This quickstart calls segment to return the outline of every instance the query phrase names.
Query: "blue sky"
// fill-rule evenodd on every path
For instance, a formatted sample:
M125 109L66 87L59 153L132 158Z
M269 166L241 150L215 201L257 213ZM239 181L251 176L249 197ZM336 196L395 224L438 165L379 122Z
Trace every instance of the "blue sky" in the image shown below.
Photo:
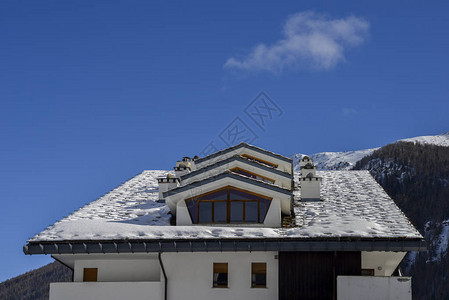
M21 249L27 239L67 214L98 197L145 169L171 169L178 158L203 152L211 142L217 149L240 139L250 139L254 144L282 154L353 150L380 146L401 138L449 132L449 55L449 3L445 1L384 1L308 1L274 2L246 1L162 2L130 1L1 1L0 10L0 193L1 200L0 227L3 243L0 249L0 282L51 261L47 256L24 256ZM269 98L256 98L263 90Z

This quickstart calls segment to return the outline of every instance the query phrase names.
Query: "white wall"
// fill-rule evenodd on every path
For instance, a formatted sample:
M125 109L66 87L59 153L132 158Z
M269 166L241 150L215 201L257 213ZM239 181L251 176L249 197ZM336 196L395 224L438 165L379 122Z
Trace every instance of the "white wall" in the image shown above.
M374 269L375 273L374 276L391 276L394 271L400 263L405 256L407 252L398 252L376 251L369 252L363 251L361 254L362 269Z
M62 283L50 283L50 300L122 300L126 299L135 300L162 300L163 291L163 287L160 282L74 282L66 282Z
M278 262L275 258L276 252L248 252L228 253L211 252L209 253L163 253L162 258L168 278L168 299L193 300L205 299L218 300L238 299L253 300L278 299ZM267 288L251 288L251 262L267 262ZM212 288L213 266L214 262L228 262L228 288ZM161 275L161 280L164 280Z
M412 300L411 287L411 277L384 277L362 276L337 276L337 299L340 300L394 300L392 299L408 300Z
M185 201L179 201L177 204L177 206L176 211L177 209L176 218L176 224L177 226L192 225L192 221Z
M82 282L83 278L84 268L98 268L98 276L97 278L99 282L116 282L123 281L127 282L150 281L160 281L160 266L156 255L140 255L133 259L132 255L126 254L105 254L101 255L94 255L90 258L89 255L77 255L76 259L74 262L74 282Z
M263 223L264 227L281 227L281 221L282 223L281 216L281 203L279 199L276 198L272 199L272 200Z

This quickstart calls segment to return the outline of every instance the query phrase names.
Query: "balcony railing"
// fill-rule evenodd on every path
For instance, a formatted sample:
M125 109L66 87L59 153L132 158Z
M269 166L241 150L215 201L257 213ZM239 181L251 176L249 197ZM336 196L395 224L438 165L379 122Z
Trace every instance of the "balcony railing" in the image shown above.
M103 300L119 299L148 300L161 300L163 292L163 285L159 282L74 282L52 283L50 285L50 300L84 300L88 299Z
M411 286L411 277L388 277L366 276L337 276L337 300L357 300L361 299L366 300L384 300L391 299L410 300L412 299Z

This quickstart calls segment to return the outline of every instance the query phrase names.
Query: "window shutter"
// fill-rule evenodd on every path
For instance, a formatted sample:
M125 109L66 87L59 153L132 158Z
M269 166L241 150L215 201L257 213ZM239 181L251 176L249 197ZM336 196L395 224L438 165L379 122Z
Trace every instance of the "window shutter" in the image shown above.
M252 263L252 273L255 274L266 274L266 263Z
M228 273L228 263L214 263L214 273Z
M98 269L96 268L84 268L83 279L84 282L95 282L97 281Z

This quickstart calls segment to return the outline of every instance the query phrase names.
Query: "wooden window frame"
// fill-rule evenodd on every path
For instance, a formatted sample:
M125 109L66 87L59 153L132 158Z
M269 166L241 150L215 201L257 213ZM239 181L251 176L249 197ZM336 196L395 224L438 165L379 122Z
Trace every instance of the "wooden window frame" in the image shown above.
M83 268L83 282L97 282L98 280L98 268Z
M244 172L248 173L256 177L257 180L257 177L260 177L264 180L262 181L267 181L272 183L273 185L275 182L275 180L268 177L263 176L250 171L248 171L244 169L237 167L231 169L229 170L238 174L240 174L240 173L237 172L240 170ZM242 174L240 175L242 175L245 176Z
M246 154L243 154L240 156L253 160L260 162L264 164L269 165L275 168L278 168L278 164L273 163L256 157Z
M212 287L215 288L228 288L229 280L229 269L227 261L226 263L221 262L217 263L214 262L213 264L213 268ZM215 274L226 274L226 285L219 285L215 278ZM225 272L219 272L221 271L220 268L224 268L225 270ZM218 280L218 275L217 278Z
M252 263L251 264L251 288L266 288L267 286L267 263L265 262L254 262ZM263 285L257 285L255 281L254 275L256 275L257 274L264 274L265 276L265 284ZM263 270L261 271L260 272L260 267Z
M265 220L266 213L262 221L260 213L260 197L261 198L268 200L270 204L268 205L267 212L271 204L272 198L231 186L228 186L212 191L193 197L189 198L185 200L187 207L189 201L197 201L196 214L196 223L189 211L190 216L193 224L209 224L213 223L220 224L229 224L250 223L254 224L261 223ZM214 202L226 202L226 222L214 222ZM200 216L200 202L212 202L211 222L199 222ZM243 206L242 210L243 216L242 221L237 221L231 222L231 202L243 202ZM253 222L246 222L245 217L246 219L246 202L258 202L257 209L257 221ZM241 199L230 200L230 193L231 189L256 196L258 199L251 200ZM210 200L206 199L198 200L198 198L202 198L210 194L216 193L223 190L227 190L227 195L226 200L218 200L212 199Z

